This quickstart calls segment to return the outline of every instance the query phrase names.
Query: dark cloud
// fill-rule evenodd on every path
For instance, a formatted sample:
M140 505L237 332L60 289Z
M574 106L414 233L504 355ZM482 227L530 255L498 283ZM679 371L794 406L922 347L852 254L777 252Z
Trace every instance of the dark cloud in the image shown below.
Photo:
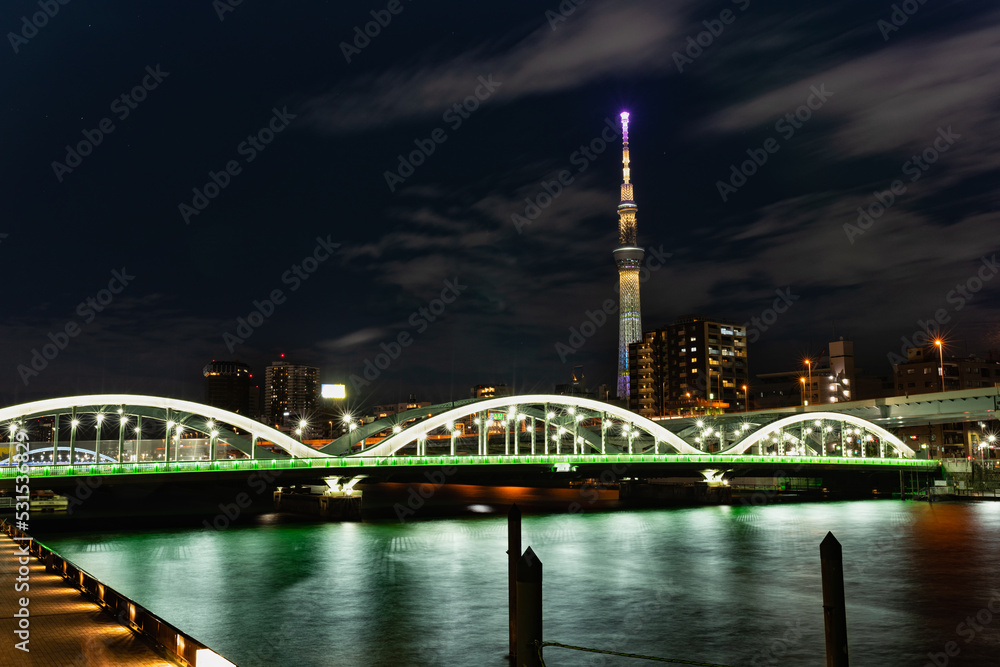
M632 161L641 245L671 255L642 285L643 324L650 329L693 311L744 321L763 312L783 289L799 297L750 350L753 372L786 369L839 334L854 338L861 364L884 373L886 354L938 309L945 308L956 349L979 352L1000 347L1000 281L988 281L960 305L948 297L997 252L1000 20L991 3L928 3L885 41L876 23L892 9L856 1L807 8L797 4L614 2L588 1L552 27L542 5L413 4L348 64L340 49L371 8L342 3L300 9L243 5L220 24L212 11L190 13L155 4L142 19L68 8L9 62L0 75L11 100L1 111L8 131L0 174L8 203L0 227L0 259L5 271L0 391L6 401L73 392L132 391L200 398L201 367L212 358L240 357L259 371L277 355L321 366L324 381L344 381L404 331L414 341L358 399L374 401L419 394L431 400L464 397L473 383L498 382L547 391L582 363L592 385L613 380L618 324L610 319L569 358L560 358L555 345L618 291L614 261L621 154L606 125L623 107L632 111ZM50 165L108 114L108 100L133 86L136 73L157 62L172 74L65 179L57 182ZM121 265L135 268L135 283L25 386L17 371ZM236 149L286 102L297 118L249 162ZM233 158L241 169L187 225L177 210ZM456 129L443 120L443 113L491 76L502 84ZM262 325L235 347L222 337L278 289L284 298ZM718 187L770 137L781 146L723 201ZM448 134L399 184L388 177L438 127ZM298 284L287 277L316 247L318 237L342 246ZM832 93L789 137L775 123L808 101L818 88ZM914 179L907 165L950 127L959 137ZM897 178L906 188L869 226L859 228L859 218ZM433 322L420 314L447 288L448 280L466 287ZM727 8L736 17L716 36L701 34ZM691 37L704 45L690 64L677 68ZM23 7L0 11L0 25L18 25Z

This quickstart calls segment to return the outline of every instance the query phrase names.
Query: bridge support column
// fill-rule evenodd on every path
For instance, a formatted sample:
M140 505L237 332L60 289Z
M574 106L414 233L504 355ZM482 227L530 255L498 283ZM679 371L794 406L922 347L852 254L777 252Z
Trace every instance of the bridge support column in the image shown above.
M579 420L574 417L573 434L573 454L575 455L583 453L582 448L579 444Z
M511 414L505 415L504 424L505 453L508 457L510 454L510 442L511 430L510 426L511 422Z
M123 459L124 437L127 417L123 413L119 420L119 436L117 458L119 465L123 463Z
M96 421L95 448L95 463L100 463L101 461L100 457L101 451L101 433L103 417L102 413L98 413L98 416L95 417Z
M529 417L530 422L531 434L531 455L534 456L536 455L536 440L537 436L536 429L536 420L534 416Z
M450 433L450 452L451 456L456 456L456 438L457 430L453 424Z
M631 456L633 453L633 440L634 438L633 433L634 433L632 424L627 424L628 432L628 452Z
M254 461L257 457L257 443L258 437L256 433L251 433L250 444L251 442L251 447L250 458Z
M171 409L167 408L166 410L164 426L164 462L165 464L169 462L170 440L172 436L173 424L171 417Z
M485 439L484 435L486 428L486 419L482 415L482 413L477 413L478 435L477 433L478 441L478 454L481 456L485 455L484 452L485 447L484 444Z
M137 423L135 433L134 459L136 463L140 461L140 455L142 428L142 417L140 414L137 418Z
M69 457L69 464L73 466L75 459L75 447L77 423L76 414L76 407L71 408L71 429L70 434Z
M523 420L519 419L517 414L515 414L515 420L513 423L514 427L513 438L513 452L514 456L519 456L519 442L521 427L523 423Z
M606 413L602 412L601 415L601 454L606 456L606 450L607 434L608 424L606 420Z
M547 403L543 407L545 414L545 420L543 426L543 449L546 456L549 454L549 407Z
M58 465L58 447L60 423L60 415L56 414L54 417L53 434L52 465Z
M840 422L840 455L842 458L846 456L847 447L845 435L846 428L845 427L845 422Z

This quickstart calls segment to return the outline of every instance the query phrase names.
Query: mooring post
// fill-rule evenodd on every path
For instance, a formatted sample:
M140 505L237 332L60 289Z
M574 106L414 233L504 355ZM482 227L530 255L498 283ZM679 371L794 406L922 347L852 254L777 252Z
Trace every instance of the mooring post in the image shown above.
M516 625L517 591L517 567L521 552L521 513L516 504L512 504L508 513L508 558L509 580L509 652L511 665L517 665Z
M517 563L517 595L516 642L517 667L541 667L539 656L539 645L542 640L542 564L529 546Z
M842 549L841 545L830 531L820 545L824 618L826 645L826 667L845 667L849 665Z

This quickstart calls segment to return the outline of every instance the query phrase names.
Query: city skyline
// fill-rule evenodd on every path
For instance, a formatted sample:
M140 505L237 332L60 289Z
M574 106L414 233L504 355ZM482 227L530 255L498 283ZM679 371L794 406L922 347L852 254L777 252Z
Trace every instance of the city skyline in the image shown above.
M628 109L641 142L631 161L642 179L645 331L695 312L747 324L754 361L750 373L782 371L841 337L854 341L858 368L869 375L889 375L889 363L924 326L943 331L956 357L1000 348L996 247L996 166L997 12L987 3L923 5L912 15L895 16L892 7L854 2L812 10L757 6L742 0L713 6L640 2L490 7L400 5L399 13L361 5L311 8L300 13L252 6L144 9L141 16L68 3L42 27L28 28L37 3L15 3L0 12L9 48L3 76L13 100L2 112L8 128L3 176L9 205L0 228L0 258L8 271L0 391L7 405L41 397L109 391L197 398L202 392L200 371L210 359L241 359L258 373L282 353L378 404L424 391L431 402L465 397L471 385L502 382L521 391L549 390L583 365L590 385L614 384L615 317L603 305L618 300L616 273L608 261L621 136L618 113ZM266 34L276 42L273 50L252 49ZM594 335L574 336L589 321Z

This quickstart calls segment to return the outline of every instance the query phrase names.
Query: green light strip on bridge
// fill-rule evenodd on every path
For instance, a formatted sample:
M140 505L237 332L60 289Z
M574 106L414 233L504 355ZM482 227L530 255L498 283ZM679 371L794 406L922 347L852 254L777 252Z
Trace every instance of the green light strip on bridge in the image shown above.
M351 469L371 467L466 466L499 465L552 465L560 463L573 465L619 463L635 464L644 463L696 463L708 466L727 466L750 463L779 463L785 465L859 465L892 468L901 467L924 468L937 468L941 462L931 460L847 457L750 456L623 454L610 455L486 456L459 456L421 457L411 456L280 459L224 461L190 461L159 463L35 466L28 467L30 478L178 473L244 471L283 469L312 469L334 473L339 469ZM0 480L13 478L18 475L16 467L4 466L0 468Z

